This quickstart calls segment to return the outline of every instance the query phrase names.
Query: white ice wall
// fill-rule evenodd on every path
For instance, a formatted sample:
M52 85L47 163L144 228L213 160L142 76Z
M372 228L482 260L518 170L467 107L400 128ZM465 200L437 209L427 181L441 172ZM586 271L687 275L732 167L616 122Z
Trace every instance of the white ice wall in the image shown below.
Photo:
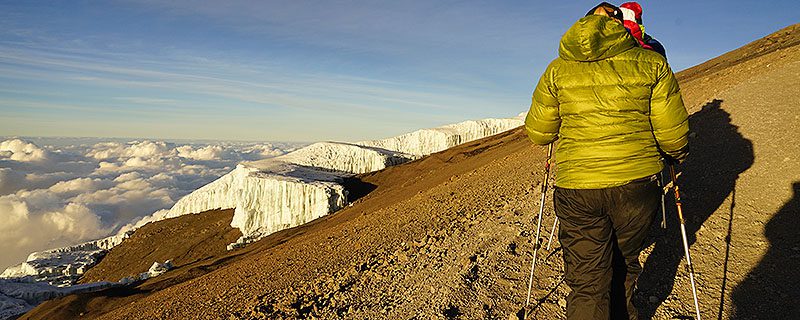
M47 300L60 297L71 294L94 292L109 288L122 286L127 284L120 282L109 282L105 281L61 287L55 286L42 282L33 281L29 278L16 278L14 279L0 279L0 320L11 319L15 319L19 316L29 311L37 305Z
M357 174L371 172L380 170L390 166L400 164L412 160L417 157L411 155L389 150L347 143L335 142L318 142L276 158L283 161L300 165L314 167L343 172Z
M111 248L117 245L130 235L129 231L114 236L71 246L31 253L25 261L19 265L10 267L0 274L0 278L28 278L32 281L44 282L54 286L63 287L73 285L83 273L96 264L105 254Z
M243 237L239 242L248 242L281 230L304 224L308 222L343 208L346 204L346 192L343 186L335 182L329 181L319 181L309 182L292 179L282 179L263 173L251 176L244 180L244 192L241 198L237 203L231 226L241 230Z
M238 201L233 221L230 226L239 228L243 234L242 242L253 241L277 231L299 225L336 211L346 204L346 192L336 179L328 179L314 178L298 183L288 184L276 178L276 170L265 167L274 164L276 160L308 167L332 170L342 173L365 173L379 170L464 143L516 128L523 124L522 115L512 118L468 121L436 128L419 130L411 133L387 139L358 142L353 144L332 142L316 143L277 158L248 164L261 170L259 174L252 174L251 177L261 179L267 178L272 181L249 180L246 187L247 201ZM312 187L316 184L324 184L324 187ZM300 175L308 178L309 173Z
M228 209L236 207L238 197L243 191L243 180L257 169L238 164L234 170L214 181L194 191L178 200L169 210L164 210L156 214L159 216L156 220L161 220L191 213L198 213L210 210L221 209Z
M246 242L255 235L266 235L287 228L302 224L342 208L346 203L346 190L338 182L343 178L339 173L320 170L312 167L301 166L276 159L270 159L262 161L239 164L236 169L217 180L199 189L180 199L171 209L158 212L151 217L137 223L137 227L147 222L211 210L236 208L231 226L241 229L244 236L241 240Z
M496 134L521 126L524 122L520 116L514 118L488 119L467 121L435 128L424 129L386 139L362 141L355 144L386 149L413 155L421 156L445 150L460 144L490 136Z

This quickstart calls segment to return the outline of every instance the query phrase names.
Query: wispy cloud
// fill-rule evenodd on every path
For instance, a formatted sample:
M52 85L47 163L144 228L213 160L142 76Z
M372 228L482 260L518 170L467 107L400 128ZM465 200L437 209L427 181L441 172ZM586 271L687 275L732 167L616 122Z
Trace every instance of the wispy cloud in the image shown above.
M505 84L492 78L508 76L508 68L476 63L482 55L509 54L531 46L529 41L512 41L521 36L512 26L517 23L530 23L536 15L510 11L489 2L454 3L450 5L423 2L369 3L355 7L340 3L234 1L223 3L125 1L106 5L107 17L95 17L100 20L134 11L151 20L140 23L167 31L153 34L128 33L109 22L109 31L87 31L62 22L61 13L38 27L5 21L9 31L0 35L0 83L14 92L0 102L0 109L31 108L31 112L45 108L112 115L159 111L150 116L195 116L218 117L222 123L248 117L272 124L300 119L315 124L317 139L362 139L391 134L478 117L513 114L525 107L527 83L517 105ZM335 128L331 120L348 122L351 134ZM193 33L202 33L205 45L190 41ZM15 116L22 119L27 111L15 109ZM158 132L168 136L171 128L161 128ZM8 21L24 21L25 14ZM52 93L29 94L38 90ZM53 30L56 24L66 31ZM104 107L118 112L103 112ZM31 121L40 115L30 114ZM477 73L468 68L485 70Z
M406 53L422 48L420 44L441 48L455 46L473 50L492 50L499 47L508 50L532 47L531 43L509 41L524 35L546 34L542 29L547 29L551 10L534 10L515 2L500 3L493 1L452 1L446 2L426 1L364 2L354 5L346 1L224 1L168 1L135 0L131 2L163 12L170 12L175 15L208 19L234 28L245 33L266 35L277 39L294 41L307 44L346 49L353 51L395 51ZM550 4L556 9L564 6L557 4ZM520 29L519 26L530 26L529 30ZM553 29L562 27L553 25Z
M184 122L215 118L217 123L237 123L238 133L223 138L235 139L252 130L248 138L272 135L285 137L285 131L302 126L314 127L299 134L304 139L364 139L474 118L511 115L525 109L534 83L548 62L556 56L559 36L594 2L539 3L528 1L364 1L189 1L125 0L101 3L52 3L46 6L26 2L0 3L0 91L3 110L14 110L16 118L31 123L41 122L43 108L49 104L62 111L63 122L102 123L123 112L144 112L128 120L150 134L179 137L190 125ZM675 8L687 4L648 3L647 24L666 41L673 66L680 68L725 47L719 44L724 24L713 24L692 11L681 18L699 23L689 26L675 22ZM752 16L786 17L788 11L777 6L766 11L753 11ZM677 41L689 30L703 29L703 35L693 40ZM0 126L0 134L18 134L7 130L10 125ZM21 103L37 106L27 114ZM720 12L735 14L723 5ZM7 122L8 116L0 114L0 121ZM716 35L705 32L715 28Z
M113 97L114 100L122 101L139 104L157 105L172 106L178 106L182 103L178 100L172 99L163 99L147 97Z
M198 115L213 116L234 121L236 115L248 114L257 118L280 112L311 112L311 122L320 122L325 114L352 115L356 118L398 121L409 116L427 114L424 120L441 119L435 123L418 122L423 126L449 122L440 115L465 107L476 106L479 102L446 90L415 87L386 80L352 76L318 73L300 74L256 65L252 68L245 64L205 58L199 59L166 60L158 63L140 62L148 57L127 56L122 60L102 52L55 53L26 48L15 48L11 50L0 50L0 81L7 81L17 97L0 99L0 108L9 111L6 116L15 115L19 119L26 115L41 120L41 113L47 110L115 116L126 114L142 117L182 117L187 121ZM42 82L57 86L73 87L69 94L43 94L32 96L36 91L31 89L13 90L14 83ZM370 135L341 135L341 131L328 134L317 130L317 139L364 139ZM374 132L372 136L400 133L394 131ZM169 137L173 126L160 133ZM240 132L235 135L222 138L241 139ZM297 135L305 139L314 139L307 135ZM92 56L97 58L87 60L84 56ZM405 131L416 129L410 125ZM331 125L325 130L334 130Z
M458 100L457 96L429 92L424 88L402 89L402 85L392 81L337 75L293 73L289 71L268 69L258 66L254 68L242 64L206 59L187 59L179 61L163 61L156 63L143 63L140 57L126 56L124 62L111 55L106 55L102 52L83 52L71 54L46 52L34 49L20 48L1 48L0 59L6 66L2 67L5 78L41 79L46 77L50 81L60 78L61 81L101 87L130 88L134 87L156 89L167 92L219 97L236 101L283 107L318 110L322 109L339 110L343 107L359 112L368 111L385 111L393 107L379 104L367 105L352 102L358 100L389 102L420 107L449 109L454 107L440 102ZM180 100L171 98L148 98L135 100L128 99L123 101L135 103L180 105ZM100 57L89 61L84 56Z

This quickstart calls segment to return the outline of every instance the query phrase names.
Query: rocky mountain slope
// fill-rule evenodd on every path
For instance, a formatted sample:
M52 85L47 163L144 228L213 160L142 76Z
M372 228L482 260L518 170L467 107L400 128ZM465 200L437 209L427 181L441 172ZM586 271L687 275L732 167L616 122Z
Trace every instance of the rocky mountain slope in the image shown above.
M535 221L546 149L531 145L519 128L376 172L359 175L343 184L358 200L338 212L294 228L278 232L238 250L211 252L202 259L186 259L165 275L138 283L130 288L60 298L44 303L21 318L28 319L232 318L417 319L508 319L524 305ZM795 40L800 30L797 24L677 75L691 116L691 156L681 168L681 187L704 318L731 319L789 319L799 317L800 285L800 235L795 230L800 221L800 151L796 146L800 138L800 47ZM651 242L641 260L645 266L636 299L644 318L668 319L691 316L692 302L674 210L669 209L666 231L653 226ZM568 290L562 279L560 249L557 242L551 250L540 250L542 264L537 268L530 316L539 319L563 319L564 299ZM143 260L148 250L132 241L115 248L91 271L93 280L114 280L124 273L142 272L133 262ZM150 234L160 238L158 248L176 257L199 246L216 244L218 240L178 241L184 234ZM155 230L161 224L200 219L191 224L208 225L229 218L206 212L153 223ZM548 199L543 237L549 236L553 213ZM129 240L149 234L138 230Z

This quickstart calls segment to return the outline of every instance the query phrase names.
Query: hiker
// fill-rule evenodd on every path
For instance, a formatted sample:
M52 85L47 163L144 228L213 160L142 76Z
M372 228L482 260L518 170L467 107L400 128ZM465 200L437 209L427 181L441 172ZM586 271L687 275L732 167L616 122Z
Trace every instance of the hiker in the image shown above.
M555 212L561 223L558 234L563 250L565 280L572 290L567 299L567 319L638 319L638 313L632 301L637 278L642 269L638 259L644 243L647 231L660 204L661 191L655 177L663 168L661 152L674 162L681 161L687 156L688 116L680 94L678 84L664 57L653 51L642 48L622 24L623 17L618 7L603 2L575 23L560 40L559 57L549 64L533 92L532 103L525 121L526 133L535 144L545 145L559 141L555 152L556 176L554 195ZM622 269L623 286L620 298L611 298L612 272ZM613 269L615 260L621 266Z
M652 50L660 54L666 58L666 54L665 49L661 43L645 32L645 28L642 22L642 7L636 2L627 2L620 5L620 9L623 15L623 23L626 29L628 29L634 37L640 44L644 48Z

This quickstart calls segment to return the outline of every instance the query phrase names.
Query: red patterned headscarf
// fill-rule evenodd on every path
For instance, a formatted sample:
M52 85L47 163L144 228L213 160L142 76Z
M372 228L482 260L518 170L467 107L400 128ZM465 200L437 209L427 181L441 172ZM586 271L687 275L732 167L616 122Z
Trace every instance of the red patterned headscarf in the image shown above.
M623 24L637 40L641 46L647 49L653 49L652 47L644 43L643 39L644 33L644 28L641 23L642 19L642 7L636 2L626 2L619 7L622 12L623 18Z

